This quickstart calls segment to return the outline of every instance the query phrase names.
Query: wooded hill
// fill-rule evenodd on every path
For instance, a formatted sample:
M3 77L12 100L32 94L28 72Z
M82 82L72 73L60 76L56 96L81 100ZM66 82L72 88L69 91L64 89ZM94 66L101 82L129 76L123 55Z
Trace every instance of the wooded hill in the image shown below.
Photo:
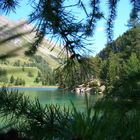
M125 91L125 92L132 91L138 92L140 90L138 90L140 86L140 41L140 25L138 25L130 29L121 36L119 37L114 41L106 46L94 59L95 66L97 66L97 67L93 69L96 69L95 75L101 79L103 79L105 81L106 85L106 91L116 93L114 92L119 91L120 94Z
M26 85L27 86L52 85L54 84L53 79L53 69L54 69L59 66L60 58L59 60L58 55L60 52L60 46L56 45L55 44L55 49L53 43L46 39L45 38L43 42L42 43L38 48L38 50L35 55L31 56L24 55L27 53L35 39L35 34L36 30L34 29L33 25L27 24L26 20L13 21L3 16L0 16L0 80L0 85L2 85L5 83L9 85L22 86Z

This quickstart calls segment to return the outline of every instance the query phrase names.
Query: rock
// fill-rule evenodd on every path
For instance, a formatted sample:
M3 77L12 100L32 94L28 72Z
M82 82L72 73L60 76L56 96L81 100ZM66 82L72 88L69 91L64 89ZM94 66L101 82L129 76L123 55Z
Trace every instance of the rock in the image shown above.
M105 89L105 85L100 86L99 88L101 92L102 93L103 93Z

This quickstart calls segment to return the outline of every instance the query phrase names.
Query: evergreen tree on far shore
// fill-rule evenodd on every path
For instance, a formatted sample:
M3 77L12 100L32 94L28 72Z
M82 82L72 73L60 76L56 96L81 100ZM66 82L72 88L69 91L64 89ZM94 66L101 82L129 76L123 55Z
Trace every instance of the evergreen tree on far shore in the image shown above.
M13 75L10 77L10 83L14 83L15 81L15 79Z

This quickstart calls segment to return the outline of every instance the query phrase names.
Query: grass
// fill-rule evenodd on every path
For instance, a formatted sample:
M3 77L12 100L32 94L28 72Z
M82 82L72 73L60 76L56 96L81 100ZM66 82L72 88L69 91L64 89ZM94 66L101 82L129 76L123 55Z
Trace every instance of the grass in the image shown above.
M35 41L34 40L35 32L24 34L21 36L14 36L21 33L28 32L28 30L32 29L33 27L29 25L29 26L25 24L27 27L27 29L24 28L24 24L23 26L22 24L17 22L15 24L9 20L4 18L5 17L1 17L2 19L1 24L0 22L0 27L3 27L3 25L7 25L2 29L0 33L1 33L0 44L0 60L3 59L7 59L10 63L14 63L17 58L22 62L24 62L23 58L24 60L25 58L25 62L29 62L28 57L24 56L25 51L27 51L31 46L31 42ZM44 48L46 48L46 51L40 51L38 48L37 54L43 57L46 61L50 67L55 68L59 65L58 59L57 58L57 54L59 54L61 47L57 45L56 44L52 52L49 51L53 49L54 43L49 43L51 42L47 39L44 39L41 45ZM56 56L54 55L52 58L52 54L54 54L55 52ZM7 24L8 21L8 26ZM11 38L14 37L16 38ZM49 53L44 53L47 52Z
M20 78L24 80L25 80L26 83L25 86L38 86L42 84L38 84L34 82L35 77L36 77L39 70L40 69L38 69L35 67L24 67L24 72L22 68L23 67L8 66L2 66L0 67L7 70L7 76L9 80L12 75L13 75L16 80L16 78ZM28 74L28 72L31 72L33 76L34 77L29 77Z
M46 59L46 61L49 65L50 67L54 68L54 69L58 67L59 65L58 59L54 57L54 58L50 55L46 55L38 51L36 54L41 56L45 61ZM57 56L56 55L56 57L57 57Z
M23 135L29 138L31 137L35 140L140 140L140 134L139 132L140 128L140 118L139 120L140 113L139 108L140 104L139 101L135 102L131 102L123 99L123 100L104 97L96 102L95 106L92 105L86 95L85 97L86 107L87 107L85 112L78 111L75 105L72 103L73 107L71 111L69 108L63 107L65 108L60 108L60 106L51 104L51 105L42 106L38 99L32 101L27 97L17 91L10 91L4 88L0 92L0 116L3 120L2 121L4 125L1 129L2 130L9 127L14 128L18 130L18 132L22 132Z
M0 57L3 57L1 56L6 55L6 59L10 62L12 62L16 60L14 59L18 59L17 58L22 61L29 61L28 59L30 58L24 55L25 51L27 51L29 49L29 45L25 39L21 38L19 39L23 42L20 44L21 43L17 44L14 44L14 40L10 40L10 41L3 44L0 44ZM56 55L56 57L52 57L50 52L50 54L43 53L45 52L38 51L37 54L38 55L42 56L42 58L44 58L49 65L51 67L56 68L59 64L57 57ZM46 49L48 47L47 45ZM57 52L56 54L58 54Z

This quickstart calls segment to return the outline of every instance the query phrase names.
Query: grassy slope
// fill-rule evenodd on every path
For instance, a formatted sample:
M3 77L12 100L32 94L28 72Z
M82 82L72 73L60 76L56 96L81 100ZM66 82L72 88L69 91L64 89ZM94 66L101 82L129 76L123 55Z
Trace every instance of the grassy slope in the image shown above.
M34 80L37 75L37 74L39 70L35 67L24 67L24 71L23 72L22 67L16 67L10 66L6 66L2 65L4 66L1 65L1 68L6 69L8 74L7 75L9 80L12 75L13 75L15 79L19 77L20 78L24 80L25 80L26 83L25 86L38 86L42 84L40 83L41 84L34 83ZM33 75L33 77L29 77L28 74L29 70ZM1 86L3 83L0 83Z
M34 86L41 85L41 83L39 84L37 84L33 82L36 76L39 69L31 67L25 67L25 71L23 73L22 68L23 67L14 67L13 64L19 59L22 66L25 63L30 63L29 58L30 60L30 58L24 55L24 52L29 49L30 45L31 41L32 42L35 35L35 33L30 33L23 36L17 37L13 39L8 40L4 42L1 42L10 36L15 35L18 33L25 32L29 29L27 28L31 29L30 25L25 24L23 25L22 24L23 23L14 22L4 17L0 16L0 27L3 27L3 25L6 25L5 28L0 30L0 60L4 61L7 60L8 60L9 63L6 65L0 64L0 67L6 69L8 74L8 79L13 75L15 79L18 77L23 79L26 83L26 86ZM37 51L37 55L38 55L42 56L49 66L50 67L54 69L55 68L59 65L57 54L59 53L60 49L60 47L56 46L51 53L50 50L53 46L46 38L42 43L41 47L42 48ZM31 71L34 76L35 77L28 77L28 71ZM19 26L21 23L22 26ZM0 85L2 84L1 82Z

